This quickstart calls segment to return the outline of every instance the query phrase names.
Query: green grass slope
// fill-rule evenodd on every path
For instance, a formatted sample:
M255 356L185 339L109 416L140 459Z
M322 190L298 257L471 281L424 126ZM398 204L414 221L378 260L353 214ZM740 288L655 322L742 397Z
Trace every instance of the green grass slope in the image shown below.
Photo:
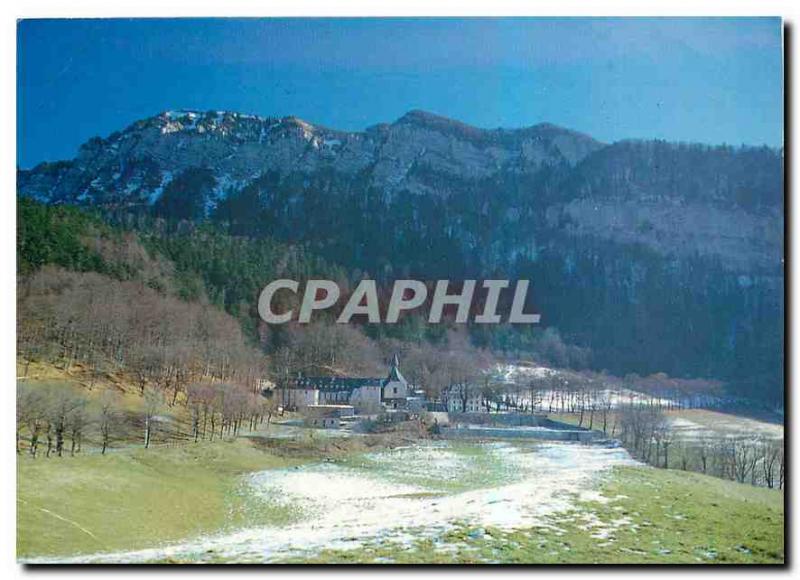
M248 502L247 497L239 492L239 474L295 464L299 461L260 450L245 438L230 442L226 441L168 448L120 450L103 456L98 453L60 459L19 457L17 463L17 558L71 555L104 551L137 549L207 533L262 523L283 523L292 520L294 514L262 502Z
M290 560L294 562L335 563L432 563L575 564L596 563L619 564L754 564L759 563L780 564L784 563L784 530L783 493L722 480L693 473L647 468L616 468L600 489L600 494L593 501L577 501L574 510L545 519L538 527L512 531L471 527L463 524L439 537L417 540L412 546L388 543L368 544L355 550L328 550L316 555Z

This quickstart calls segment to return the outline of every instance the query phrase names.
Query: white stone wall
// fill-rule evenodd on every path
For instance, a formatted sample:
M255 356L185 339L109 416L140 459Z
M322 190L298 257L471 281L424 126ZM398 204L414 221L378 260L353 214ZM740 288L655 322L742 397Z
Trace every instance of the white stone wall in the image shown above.
M286 389L285 403L288 408L293 408L302 409L310 405L315 405L319 404L319 390L312 388L307 388L303 389Z
M389 381L383 388L383 400L404 399L408 397L408 389L407 384L397 381Z
M482 397L479 395L472 395L468 396L465 407L463 407L463 402L462 397L459 393L455 392L449 396L447 403L448 412L455 413L468 412L470 413L485 412L486 408L482 403Z
M355 407L357 413L375 413L379 411L381 406L381 387L378 385L369 385L360 387L354 390L350 399L349 403Z

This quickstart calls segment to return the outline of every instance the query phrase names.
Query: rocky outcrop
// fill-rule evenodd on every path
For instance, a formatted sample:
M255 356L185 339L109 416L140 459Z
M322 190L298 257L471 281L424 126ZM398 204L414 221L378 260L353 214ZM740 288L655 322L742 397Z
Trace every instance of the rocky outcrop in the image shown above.
M413 110L391 125L376 125L363 132L336 131L292 117L277 119L223 112L170 111L136 123L106 139L96 138L82 146L75 161L41 165L31 171L20 171L19 188L22 194L53 202L99 204L152 204L176 173L192 167L211 167L217 179L217 195L224 196L228 190L239 188L266 172L313 174L326 169L348 176L367 173L369 185L389 193L403 190L436 193L435 188L409 173L411 168L422 165L439 174L466 179L484 178L502 171L535 172L547 165L577 162L602 145L589 137L547 124L519 130L483 130L427 113Z
M455 234L468 246L483 245L480 252L507 255L531 254L531 240L515 235L507 247L489 247L484 234L461 224L473 221L455 206L469 205L468 211L492 215L490 227L501 229L528 227L644 245L664 255L714 255L732 270L780 268L782 259L782 152L766 149L736 149L653 142L624 142L607 146L583 134L545 123L521 129L481 129L423 111L412 111L390 124L375 125L362 132L337 131L293 117L271 118L224 112L170 111L137 122L120 132L85 143L74 160L39 165L18 175L18 193L48 202L142 209L155 205L173 183L171 195L183 195L174 180L185 172L203 168L213 179L192 202L206 215L212 214L221 202L269 176L271 185L293 181L293 198L282 198L282 203L301 204L306 190L324 188L327 196L368 195L390 199L428 197L446 206Z
M412 111L391 124L376 125L361 132L338 131L291 117L277 119L222 112L176 111L139 121L120 132L85 143L74 160L44 164L18 173L18 193L45 201L150 213L176 221L208 218L223 223L234 235L268 236L295 243L347 269L355 279L365 274L384 280L400 277L463 279L477 277L533 279L536 304L544 325L558 328L567 343L591 350L593 366L621 374L632 372L711 377L738 383L737 391L756 394L767 387L776 398L782 391L783 347L783 152L775 149L634 141L605 144L579 133L547 124L518 129L481 129L425 112ZM481 339L497 349L517 348L499 333Z

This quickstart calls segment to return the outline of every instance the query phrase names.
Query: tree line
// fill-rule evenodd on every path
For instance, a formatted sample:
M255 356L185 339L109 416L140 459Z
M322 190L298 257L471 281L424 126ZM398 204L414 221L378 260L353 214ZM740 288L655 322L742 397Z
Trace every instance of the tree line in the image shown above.
M220 439L238 435L244 431L254 431L265 422L270 423L274 410L274 402L239 384L212 382L191 383L187 397L177 408L170 408L167 395L156 389L148 390L137 405L132 405L112 390L106 390L98 397L93 398L66 385L53 382L20 381L17 386L16 450L18 454L26 453L33 457L66 457L81 453L87 445L102 454L117 446L140 445L147 448L156 443L160 444Z
M93 377L109 369L123 368L133 375L143 394L147 384L153 384L167 396L169 405L174 405L191 382L205 379L237 381L255 390L264 370L264 358L258 349L248 344L237 321L230 316L210 306L165 295L136 281L121 281L93 272L79 273L48 266L22 281L18 288L18 351L26 361L37 359L50 361L66 369L77 363L89 368Z
M703 436L696 438L683 438L678 436L662 410L654 406L636 404L622 406L617 412L618 416L610 435L616 436L635 458L657 467L694 471L743 483L779 489L783 489L785 482L786 460L783 440L751 435L733 435Z

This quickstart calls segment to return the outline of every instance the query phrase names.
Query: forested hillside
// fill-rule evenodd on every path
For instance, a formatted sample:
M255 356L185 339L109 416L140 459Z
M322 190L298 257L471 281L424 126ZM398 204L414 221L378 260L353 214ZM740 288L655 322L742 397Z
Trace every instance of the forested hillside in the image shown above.
M322 275L348 283L343 271L300 248L260 238L233 237L210 225L173 227L161 220L139 219L125 227L108 225L97 216L66 206L47 206L22 197L18 204L18 352L26 366L33 361L46 361L66 369L78 363L98 376L111 372L126 372L143 393L153 387L172 404L179 400L185 402L193 386L210 381L228 383L251 393L257 391L261 379L280 381L299 372L375 375L385 372L385 361L396 352L402 353L407 374L437 390L459 377L472 376L492 361L459 333L446 338L444 325L433 334L417 317L409 317L385 332L340 325L324 318L311 325L291 325L270 329L258 322L255 303L263 285L279 276L301 280Z
M248 340L236 319L208 303L201 283L186 284L186 277L177 276L174 264L163 257L146 251L136 235L104 226L98 219L69 208L51 208L20 199L18 211L18 352L27 360L48 360L68 368L79 361L98 373L121 369L137 377L143 393L146 384L157 384L174 402L192 382L210 378L235 381L253 390L264 371L263 355L253 342ZM192 301L184 299L188 285L198 288Z
M175 263L174 279L184 297L193 297L202 285L209 300L245 322L246 333L255 332L253 293L260 283L283 271L354 282L365 275L387 283L396 278L521 278L533 280L534 301L542 317L542 328L470 328L474 344L515 355L532 351L547 328L564 342L559 364L623 374L667 372L672 375L723 380L732 392L781 406L783 395L783 152L775 149L636 141L603 144L583 134L546 124L520 129L481 129L419 111L362 132L335 131L294 118L275 119L228 113L166 112L84 145L75 159L19 172L19 194L54 204L74 204L102 210L110 221L142 236L142 244ZM366 328L372 337L441 341L444 333L411 319L398 329ZM275 245L287 244L303 266L298 270L270 257Z

